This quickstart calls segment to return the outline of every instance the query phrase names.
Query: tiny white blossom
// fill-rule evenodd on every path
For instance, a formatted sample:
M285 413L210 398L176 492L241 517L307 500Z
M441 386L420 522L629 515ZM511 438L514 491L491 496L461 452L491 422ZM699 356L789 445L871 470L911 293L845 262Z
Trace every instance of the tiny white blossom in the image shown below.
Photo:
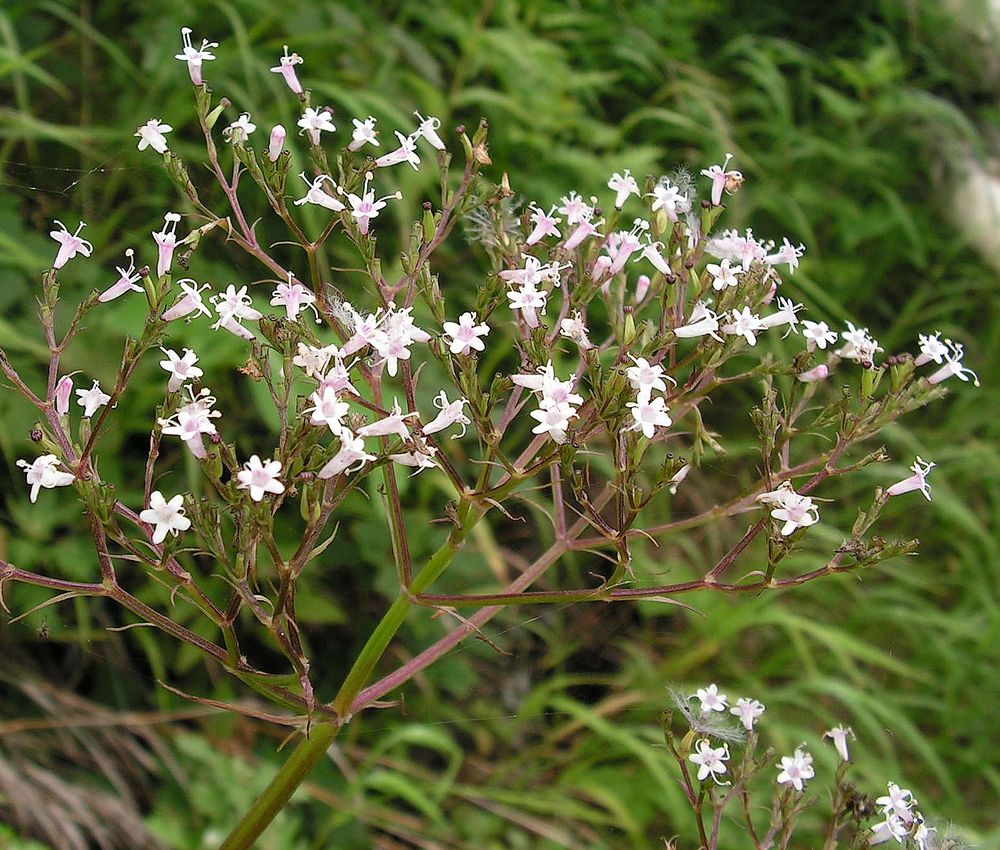
M238 119L223 130L223 135L226 140L234 144L246 142L250 134L256 130L256 125L251 122L249 113L243 112Z
M721 712L727 708L727 695L719 693L718 686L714 683L705 688L697 689L696 696L701 704L702 713L707 713L712 711Z
M294 201L295 205L300 206L307 203L319 205L336 212L346 209L346 205L322 187L328 182L335 193L342 191L333 178L325 174L318 175L311 183L305 172L301 172L300 176L309 188L305 196Z
M194 48L191 39L192 29L184 26L181 30L183 47L182 52L175 55L175 59L187 62L190 77L194 85L201 85L203 81L201 72L203 61L210 61L216 58L210 51L211 48L217 48L219 44L204 39L200 48Z
M932 500L929 486L925 480L936 463L923 461L918 455L915 462L910 468L914 474L894 484L887 489L887 495L892 496L900 495L919 489L928 501Z
M963 346L950 340L946 340L949 351L945 356L945 364L926 379L934 386L952 376L958 377L960 381L967 382L971 379L975 387L979 387L980 383L978 377L974 371L963 366L962 361L964 354Z
M481 337L486 337L490 331L489 326L485 324L477 324L477 316L471 312L460 314L458 322L443 322L443 329L446 337L451 337L447 341L452 354L469 355L472 350L483 351L485 347Z
M437 449L431 446L427 446L422 449L409 452L390 454L389 458L399 464L416 468L416 475L424 469L436 467L434 456L437 452Z
M258 502L263 500L265 493L280 494L285 491L285 487L278 478L282 468L282 462L269 460L262 462L258 455L252 455L249 460L237 474L238 483L236 489L249 489L251 499Z
M349 410L349 405L345 402L341 401L337 393L333 388L329 386L318 390L310 396L313 406L303 411L311 414L310 422L317 425L326 424L332 433L336 435L341 433L345 429L342 423Z
M362 437L397 435L404 441L410 440L410 432L404 420L415 417L419 414L412 412L403 414L397 400L394 399L392 410L383 418L360 428L357 432Z
M58 415L63 416L68 415L70 408L70 403L73 386L72 375L65 375L58 380L55 389L55 408Z
M847 741L848 737L854 738L853 730L849 727L837 726L825 732L823 736L832 740L836 750L843 762L849 762L850 758Z
M139 126L134 134L139 140L137 147L140 152L149 147L161 154L166 153L168 149L165 134L170 133L173 128L159 119L155 118L149 120L144 124Z
M841 333L841 338L845 341L845 345L836 352L838 356L858 362L867 367L873 364L876 353L883 350L876 340L870 336L867 328L856 328L851 322L847 323L848 330Z
M303 90L296 73L295 69L295 65L303 63L303 59L296 53L289 54L287 45L284 45L284 51L278 66L270 68L271 73L280 73L292 92L296 94L301 94Z
M414 171L419 170L420 158L416 151L416 135L404 136L400 131L395 131L400 147L376 159L375 163L376 167L386 167L405 162L409 163Z
M635 421L627 430L641 430L646 439L652 439L657 427L668 427L673 423L667 411L665 400L661 397L651 398L640 391L636 402L627 404Z
M752 731L756 721L765 712L765 706L757 700L743 697L737 700L734 706L730 709L730 713L738 717L746 731Z
M129 260L129 268L115 267L120 276L117 281L99 295L98 301L104 303L111 301L130 291L143 292L143 287L137 284L141 277L135 270L134 250L129 248L124 252Z
M167 501L160 491L153 491L150 495L149 507L139 513L139 517L141 521L154 526L154 532L152 536L152 542L157 545L163 543L168 533L177 536L180 532L188 530L191 526L191 520L184 515L184 495L177 495Z
M387 201L391 199L402 199L402 194L398 191L382 198L376 198L374 190L370 188L370 182L373 176L372 171L365 174L364 191L361 197L353 193L349 193L347 197L352 208L351 215L357 220L359 232L363 235L368 233L370 220L378 216L381 210L387 206Z
M532 203L531 221L534 225L533 229L525 241L525 245L530 246L551 235L558 239L561 235L558 226L562 220L554 216L555 206L547 213Z
M262 314L252 307L252 301L245 285L238 290L231 283L224 292L214 296L211 300L216 309L218 320L212 325L213 329L223 328L244 339L253 339L253 334L242 326L241 322L245 320L256 321L262 318Z
M640 396L644 395L648 398L653 391L666 392L667 388L664 378L676 387L676 381L671 377L665 374L664 369L658 364L651 364L647 359L642 357L636 358L629 355L635 365L626 369L626 376L630 384Z
M671 222L677 222L679 214L684 214L690 211L691 207L690 199L668 180L664 178L654 187L650 196L654 198L651 208L652 213L662 209Z
M214 435L218 431L211 420L222 416L221 412L211 410L216 401L208 388L203 388L196 397L189 384L188 391L192 402L182 406L170 417L157 420L163 435L175 435L181 439L196 458L205 459L207 455L203 440L203 434Z
M376 460L376 456L365 452L364 447L364 439L359 436L355 436L343 428L339 434L341 446L337 453L318 473L318 478L327 479L345 473L350 474L361 470L367 463Z
M940 339L940 332L936 332L931 335L918 334L918 340L921 353L915 358L914 362L915 366L920 366L932 361L939 365L943 363L945 358L948 354L948 349L945 343L942 343Z
M547 301L547 293L536 289L533 283L527 282L517 289L507 292L510 310L519 311L528 327L534 328L539 326L538 313L544 313Z
M567 430L570 419L578 417L578 415L573 407L566 403L557 403L531 411L530 416L538 420L538 424L532 429L532 433L539 434L547 434L556 442L561 444L567 441Z
M630 170L626 169L623 173L614 173L608 182L608 188L616 192L615 205L616 209L621 209L630 195L639 195L640 193L637 182L631 174Z
M781 534L786 537L793 533L797 528L810 526L819 521L819 512L811 497L800 495L793 490L790 483L786 481L776 490L759 495L756 500L765 504L774 506L770 513L772 517L782 522Z
M75 390L78 400L78 404L84 408L84 412L83 416L88 419L92 417L99 407L105 406L111 399L111 396L100 389L99 382L95 379L91 388L86 390L82 389Z
M732 323L724 324L721 329L724 333L743 337L750 346L756 345L756 333L764 329L763 323L759 316L753 314L749 306L739 310L731 310Z
M830 330L829 326L824 322L813 322L808 320L804 320L802 333L807 343L807 350L812 351L816 348L824 350L830 345L836 343L838 337L836 333Z
M431 116L425 118L418 112L413 112L420 123L417 130L414 135L425 139L436 149L440 151L446 150L446 146L436 131L441 127L441 123L438 118Z
M178 243L176 227L182 218L178 213L169 212L164 215L164 225L162 230L151 234L156 242L158 251L157 276L161 277L169 272L173 255Z
M36 502L40 488L50 489L61 486L67 486L73 483L75 479L74 474L57 469L59 458L53 454L47 454L39 457L29 464L26 460L18 460L16 465L25 470L27 484L31 486L29 498L32 503Z
M337 129L332 120L332 112L327 109L318 110L308 106L296 125L301 128L300 132L304 132L308 134L310 141L313 145L319 145L322 132L333 132Z
M720 291L730 287L734 287L738 285L739 281L739 275L743 274L743 270L731 268L729 259L722 259L719 264L708 264L705 269L713 278L712 283L713 289Z
M162 317L164 321L169 322L196 312L202 313L206 316L211 317L211 310L204 304L201 293L212 288L207 283L199 287L194 279L182 279L177 282L182 291L181 295L170 308L165 311Z
M286 310L286 315L289 321L295 321L300 313L306 309L312 309L317 323L322 322L315 307L316 298L314 294L302 284L294 280L293 272L288 272L288 283L279 283L272 294L271 306L284 306Z
M434 400L434 405L441 411L436 417L422 427L423 434L431 434L445 429L456 423L461 425L461 433L452 438L464 437L467 427L472 421L463 413L463 409L468 403L467 399L462 397L453 402L449 401L443 389Z
M792 757L782 757L778 766L779 772L777 779L778 784L790 784L799 792L803 791L805 782L814 777L815 773L812 763L812 756L798 747Z
M60 246L52 266L56 270L61 269L69 260L74 258L78 253L86 257L90 257L93 251L93 244L79 236L80 231L87 225L82 220L74 233L70 233L64 224L58 220L54 220L55 224L59 226L59 230L50 231L50 237L57 241Z
M710 178L712 182L711 203L715 206L720 205L723 189L728 193L736 191L743 182L743 176L741 172L734 170L725 170L734 155L728 152L722 165L712 165L708 169L702 170L701 174Z
M559 331L560 335L573 341L583 350L591 349L592 345L589 339L586 324L582 318L580 311L574 311L573 315L561 320Z
M348 149L352 151L356 151L365 144L370 144L377 147L381 145L380 144L377 137L379 133L375 130L376 118L372 116L368 116L363 122L356 118L352 120L354 127L352 133L352 141L348 144Z
M695 746L695 752L689 756L689 760L698 766L697 779L703 781L710 776L716 784L728 785L728 782L722 782L718 777L726 773L727 769L725 762L731 760L727 743L718 748L712 748L710 740L703 738L698 741Z
M161 351L166 355L167 359L159 362L159 366L171 374L167 387L168 392L176 392L186 381L195 380L203 376L203 370L195 365L199 359L195 352L188 348L183 349L184 353L181 358L175 351L161 347Z

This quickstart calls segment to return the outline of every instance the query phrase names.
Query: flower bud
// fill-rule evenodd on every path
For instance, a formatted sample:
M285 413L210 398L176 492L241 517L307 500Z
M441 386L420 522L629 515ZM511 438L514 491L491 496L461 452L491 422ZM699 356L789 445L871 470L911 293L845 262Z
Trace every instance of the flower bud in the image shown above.
M276 162L282 151L286 133L285 129L281 124L273 126L270 135L268 151L268 157L271 162Z
M644 275L640 275L637 282L635 294L635 302L640 303L645 297L651 284L650 276Z

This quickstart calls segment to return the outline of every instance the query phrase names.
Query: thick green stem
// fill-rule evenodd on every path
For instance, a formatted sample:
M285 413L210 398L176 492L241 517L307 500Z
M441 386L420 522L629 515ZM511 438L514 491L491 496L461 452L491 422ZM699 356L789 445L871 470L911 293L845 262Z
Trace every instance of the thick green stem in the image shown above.
M426 563L414 578L409 588L395 600L369 638L344 681L332 705L341 721L315 724L310 735L301 741L266 789L222 844L219 850L247 850L281 810L308 774L325 753L336 737L342 724L350 718L350 708L414 605L411 594L422 593L443 573L466 536L484 512L464 502L459 512L460 527L454 529L448 539Z

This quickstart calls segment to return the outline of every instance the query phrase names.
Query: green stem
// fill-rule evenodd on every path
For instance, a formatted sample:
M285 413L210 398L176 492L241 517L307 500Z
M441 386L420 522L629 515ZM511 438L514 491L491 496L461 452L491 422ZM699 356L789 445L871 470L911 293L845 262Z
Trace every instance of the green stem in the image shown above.
M411 595L400 595L390 607L366 643L343 683L331 706L342 720L314 725L311 735L300 742L266 789L222 844L219 850L247 850L281 810L308 774L325 753L338 734L342 724L350 719L350 707L362 689L414 604ZM446 542L431 557L412 580L409 593L420 593L427 589L447 567L468 533L485 512L464 502L459 511L460 527L454 529Z

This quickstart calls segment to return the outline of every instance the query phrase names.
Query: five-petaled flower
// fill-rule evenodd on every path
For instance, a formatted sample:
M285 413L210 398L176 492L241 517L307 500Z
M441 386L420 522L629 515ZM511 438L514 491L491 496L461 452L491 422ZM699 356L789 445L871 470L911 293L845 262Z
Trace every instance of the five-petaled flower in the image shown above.
M805 782L814 777L815 773L812 763L813 759L809 753L797 748L791 757L782 757L778 766L779 774L776 781L780 784L790 784L795 790L800 792L804 790Z
M489 326L484 323L478 325L476 315L470 311L460 315L458 322L443 322L443 329L446 337L451 337L447 340L451 354L469 355L472 350L483 351L485 347L481 337L486 337L489 333Z
M115 299L128 291L135 291L142 292L143 288L137 284L142 276L135 271L134 251L131 247L124 252L129 260L129 268L115 267L119 274L118 280L99 295L98 301L104 303Z
M137 128L134 136L140 139L137 146L138 150L142 151L149 147L161 154L166 153L168 149L165 134L170 133L173 128L159 119L154 118Z
M706 688L701 688L696 690L696 697L700 701L702 713L707 713L713 711L720 712L725 711L728 705L726 694L720 694L717 685L713 683Z
M245 112L239 116L239 118L223 130L223 136L230 142L234 144L241 144L247 141L250 134L256 130L256 125L251 122L249 113Z
M284 45L284 51L278 66L270 68L271 73L280 73L292 92L296 94L301 94L303 90L296 73L295 69L295 65L304 63L302 57L295 53L288 54L288 45Z
M310 141L313 145L319 145L322 132L333 132L337 129L332 120L332 112L328 108L317 110L311 107L307 107L296 125L301 128L300 132L304 132L308 134Z
M836 726L824 733L823 737L831 739L838 754L843 762L849 762L850 758L847 741L849 737L853 738L854 734L851 727Z
M698 766L697 779L703 781L710 776L717 785L729 785L718 778L728 772L725 762L730 760L730 755L727 744L717 748L713 748L710 741L703 737L695 744L695 752L688 756L690 761Z
M87 225L82 220L74 233L70 233L61 221L55 219L55 224L59 226L59 230L50 231L50 236L60 244L56 257L51 268L58 270L62 268L67 262L78 254L88 257L93 253L93 244L79 236L80 231Z
M159 366L171 374L167 386L167 392L175 392L187 381L200 378L203 374L203 370L195 365L198 361L198 355L192 350L185 347L183 356L179 356L174 350L160 347L167 359L159 362Z
M630 170L626 169L621 173L614 173L607 183L608 187L616 192L615 205L616 209L621 209L630 195L639 195L640 193L638 185Z
M363 194L359 197L356 193L349 193L347 197L351 207L351 216L357 221L359 234L365 235L368 233L370 220L378 216L381 210L387 206L386 202L391 199L402 199L402 194L398 191L381 198L376 198L374 189L370 188L370 182L373 176L372 172L368 172L365 177Z
M262 461L258 455L252 455L243 468L237 474L238 483L236 489L248 489L252 500L258 502L263 500L265 493L280 494L285 491L285 487L278 477L282 469L282 462L275 460Z
M302 284L294 280L293 272L288 272L288 283L279 283L272 294L271 306L285 306L286 314L289 321L295 321L300 313L306 309L310 309L314 312L316 323L322 323L315 306L316 298L314 294Z
M75 392L80 406L84 408L83 418L91 418L99 408L106 405L111 399L110 395L101 390L98 380L94 380L91 388L87 389L77 389Z
M743 726L748 732L753 730L756 720L765 712L765 707L762 703L755 699L743 697L738 699L729 712L737 717Z
M201 85L203 81L202 76L202 62L208 60L214 60L215 56L209 50L218 47L218 43L203 40L200 48L193 48L191 37L192 29L184 26L181 30L183 47L182 52L175 55L175 59L187 62L190 77L194 85Z
M151 539L154 544L162 544L168 534L177 535L191 527L191 520L184 515L184 495L180 494L166 500L160 491L153 491L150 495L149 507L139 513L139 517L141 521L154 526L154 531Z
M182 218L178 213L169 212L164 215L164 226L161 231L151 233L158 248L157 276L161 277L169 272L174 252L178 243L176 227Z
M793 490L790 483L786 481L776 490L758 495L757 501L774 506L771 511L771 516L783 523L780 532L783 536L790 536L797 528L810 526L819 521L819 512L811 497L800 495Z
M16 465L25 470L27 484L31 486L29 498L32 503L36 502L40 488L50 489L61 486L67 486L73 483L75 479L74 474L57 469L60 460L53 454L47 454L39 457L29 464L26 460L18 460Z
M734 170L726 171L729 161L733 158L733 154L727 153L721 166L717 164L701 171L701 174L710 178L712 182L711 199L712 205L716 206L720 204L723 191L731 194L736 191L743 182L743 176L741 172Z
M926 479L931 470L935 467L935 463L924 461L917 455L915 462L910 468L913 474L891 486L886 491L888 496L896 496L919 489L928 501L932 500L929 486Z

